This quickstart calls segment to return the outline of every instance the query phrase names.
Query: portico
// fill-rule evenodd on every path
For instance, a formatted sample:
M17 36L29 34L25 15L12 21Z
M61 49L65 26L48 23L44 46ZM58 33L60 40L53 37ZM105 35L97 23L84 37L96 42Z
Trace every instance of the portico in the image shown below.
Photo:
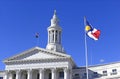
M70 79L72 78L68 78L70 71L70 69L64 68L57 68L45 69L41 68L43 69L36 69L22 70L8 71L6 71L6 75L5 79Z

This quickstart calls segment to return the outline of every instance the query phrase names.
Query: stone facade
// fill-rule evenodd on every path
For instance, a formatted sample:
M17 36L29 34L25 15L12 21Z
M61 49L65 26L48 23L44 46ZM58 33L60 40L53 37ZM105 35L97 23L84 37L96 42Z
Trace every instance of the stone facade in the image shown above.
M105 64L101 65L89 66L88 69L89 75L89 79L120 79L120 62L116 62L114 63ZM74 69L73 70L73 79L86 79L86 67L79 67Z
M72 79L72 77L68 75L72 74L72 72L71 72L73 67L75 67L75 65L72 59L69 55L57 52L44 49L37 47L35 47L33 48L21 53L21 54L14 56L3 61L6 65L4 74L4 78L7 79L64 79L62 78L67 79ZM65 76L61 76L62 73Z

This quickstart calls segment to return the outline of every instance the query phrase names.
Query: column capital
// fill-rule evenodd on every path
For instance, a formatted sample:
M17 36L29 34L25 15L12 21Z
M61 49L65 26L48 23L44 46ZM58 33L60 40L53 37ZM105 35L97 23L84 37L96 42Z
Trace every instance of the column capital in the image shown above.
M56 68L52 68L51 71L54 73L56 73Z
M40 75L39 79L44 79L44 73L45 69L44 68L40 68L39 71L39 75Z
M4 79L8 79L8 75L9 71L7 70L5 70L5 74Z
M27 73L31 75L32 73L32 69L29 69L28 68Z
M14 71L17 73L15 74L18 74L22 71L19 70Z
M15 70L16 74L16 79L22 79L20 78L21 76L21 70Z
M5 73L8 74L9 72L9 70L5 70Z
M32 69L29 69L27 70L28 74L28 78L26 79L32 79Z
M68 68L64 68L64 79L69 79L68 75L69 71L68 73L69 69Z
M15 70L16 73L20 73L22 71L20 70Z
M68 68L64 68L64 72L68 72L70 70Z
M40 72L44 72L46 70L44 68L40 68L39 71Z
M56 79L56 68L52 68L51 70L52 74L52 79Z
M32 72L32 69L28 69L27 72Z

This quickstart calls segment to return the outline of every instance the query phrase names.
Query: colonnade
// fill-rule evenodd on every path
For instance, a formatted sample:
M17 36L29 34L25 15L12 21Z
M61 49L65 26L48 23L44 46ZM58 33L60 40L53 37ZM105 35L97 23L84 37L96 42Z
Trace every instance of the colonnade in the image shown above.
M34 70L33 69L25 70L20 70L10 71L6 71L4 78L5 79L60 79L62 78L58 78L57 73L58 75L57 69L55 68L51 68L53 69L49 69L51 74L51 77L49 78L50 77L46 77L46 73L44 72L48 69L39 69L35 70L38 71L38 75L40 75L35 78L33 76L34 73L33 72ZM64 75L62 79L71 79L71 70L66 68L63 68L62 70ZM26 72L26 74L27 75L23 76L22 72ZM14 72L14 73L13 74L13 72Z

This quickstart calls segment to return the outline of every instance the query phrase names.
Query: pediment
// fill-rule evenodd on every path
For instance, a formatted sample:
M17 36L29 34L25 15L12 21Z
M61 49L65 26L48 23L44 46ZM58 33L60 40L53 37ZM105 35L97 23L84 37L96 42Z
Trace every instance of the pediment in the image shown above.
M38 47L33 47L35 48L30 49L19 54L9 58L4 61L5 62L15 61L20 60L18 61L29 60L35 60L48 59L52 59L56 58L54 59L59 58L64 58L71 57L69 55L57 52L51 51Z

